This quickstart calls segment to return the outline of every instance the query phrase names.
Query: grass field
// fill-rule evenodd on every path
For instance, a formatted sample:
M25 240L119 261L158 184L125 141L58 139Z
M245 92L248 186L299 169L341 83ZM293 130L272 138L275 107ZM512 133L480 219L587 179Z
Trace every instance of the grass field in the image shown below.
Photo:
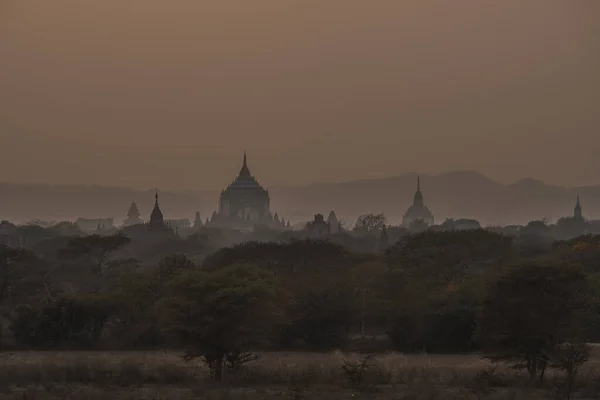
M259 399L268 398L291 399L421 399L540 399L555 398L561 375L549 372L543 388L531 390L525 388L526 376L503 365L494 365L478 356L464 355L406 355L395 353L377 356L359 382L353 382L342 369L343 363L361 360L363 356L355 354L329 353L262 353L259 360L248 365L236 374L226 376L223 382L217 384L208 380L206 368L199 362L184 362L179 353L166 352L0 352L0 399L155 399ZM577 399L600 399L600 351L594 349L594 356L580 375Z

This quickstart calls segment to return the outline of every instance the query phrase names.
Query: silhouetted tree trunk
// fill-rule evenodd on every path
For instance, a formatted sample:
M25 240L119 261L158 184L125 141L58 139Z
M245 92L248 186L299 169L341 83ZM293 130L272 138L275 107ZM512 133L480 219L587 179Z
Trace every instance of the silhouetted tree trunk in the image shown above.
M528 358L527 365L527 371L528 369L530 385L534 386L533 385L537 376L538 366L538 360L536 356L532 355Z
M545 361L541 361L541 367L540 380L539 382L540 386L543 384L544 376L546 369L547 365L547 361L543 360Z
M366 336L365 332L365 328L366 308L366 299L367 289L363 288L362 292L361 301L361 339L364 340Z
M218 382L222 381L223 361L223 356L217 357L213 362L212 368L213 380L217 382Z

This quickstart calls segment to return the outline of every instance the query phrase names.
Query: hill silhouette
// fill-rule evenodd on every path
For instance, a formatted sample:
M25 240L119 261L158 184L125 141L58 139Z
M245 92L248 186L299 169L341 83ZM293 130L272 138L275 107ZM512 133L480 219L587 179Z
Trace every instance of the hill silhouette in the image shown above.
M552 220L572 214L576 196L580 195L584 216L591 219L600 218L600 185L572 188L550 185L529 177L510 184L502 184L474 171L456 171L435 175L421 175L422 190L426 203L439 223L448 217L461 218L474 218L487 225L498 224L522 224L534 219L548 218ZM336 183L319 183L302 186L273 186L269 188L273 210L293 222L308 220L316 213L327 213L331 210L335 210L339 218L347 224L352 224L358 215L371 212L384 212L391 224L399 224L404 212L411 203L416 185L417 173L408 173L399 176L376 179L367 179ZM55 220L73 220L78 217L114 217L117 224L123 220L131 202L136 201L144 218L148 217L154 203L153 190L142 191L129 188L77 185L41 185L0 183L0 219L7 219L23 223L34 219ZM192 218L197 210L205 220L217 207L219 190L176 192L160 192L160 203L166 218Z

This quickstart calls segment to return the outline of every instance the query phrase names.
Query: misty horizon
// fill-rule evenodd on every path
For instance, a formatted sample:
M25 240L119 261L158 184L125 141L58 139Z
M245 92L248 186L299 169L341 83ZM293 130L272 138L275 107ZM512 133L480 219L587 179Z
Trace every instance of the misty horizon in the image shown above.
M460 219L465 218L475 219L486 225L521 225L533 220L549 219L553 221L572 214L576 199L580 195L584 218L591 220L600 218L600 185L572 188L550 185L538 180L525 179L506 185L474 172L457 171L438 175L421 175L421 188L426 205L431 209L438 224L448 218ZM321 183L304 186L265 186L269 191L271 199L270 211L294 223L310 220L317 213L326 214L334 210L344 223L351 223L360 215L383 212L391 225L397 224L413 200L418 174L410 173L393 177L332 183ZM0 183L0 218L22 223L35 219L50 220L74 220L80 217L95 218L101 216L114 218L117 222L121 220L129 204L134 201L138 204L143 216L147 219L154 203L154 188L137 188L84 185L25 185ZM203 218L210 217L219 207L219 194L228 187L229 182L216 189L199 188L185 191L159 189L160 202L166 218L190 218L199 211Z
M547 181L531 176L525 176L512 180L508 180L504 181L495 179L478 171L469 169L448 171L435 173L423 173L415 171L401 172L385 176L374 176L350 178L345 180L330 180L332 181L317 180L310 182L296 184L274 183L263 182L259 174L255 174L253 169L251 169L255 178L266 188L296 188L335 185L373 181L388 180L402 177L411 176L415 178L419 177L424 180L425 186L428 178L432 178L441 177L454 174L475 174L505 186L513 185L524 182L537 182L546 186L557 187L568 189L576 189L596 186L600 185L600 178L597 182L581 185L563 185L555 182ZM223 182L220 186L208 187L204 186L194 187L179 187L159 186L151 187L128 185L94 184L83 182L58 183L35 181L30 182L4 181L0 180L0 184L23 186L90 187L124 189L131 189L144 192L165 191L178 193L211 192L219 191L225 188L237 175L237 171L230 180Z

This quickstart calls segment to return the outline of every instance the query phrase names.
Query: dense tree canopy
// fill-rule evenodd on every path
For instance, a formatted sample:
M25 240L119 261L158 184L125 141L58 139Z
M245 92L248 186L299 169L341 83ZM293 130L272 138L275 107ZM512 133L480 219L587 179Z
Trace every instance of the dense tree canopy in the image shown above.
M562 343L581 341L585 336L583 324L585 312L589 304L589 286L580 267L561 264L543 264L531 263L510 268L500 279L493 283L484 302L481 320L481 334L484 347L494 359L505 360L513 360L528 370L532 379L536 377L538 371L546 366L553 351Z
M441 283L446 284L459 280L469 274L483 274L487 268L492 268L509 260L513 255L512 238L484 230L476 230L435 232L428 231L403 237L387 250L386 254L391 267L404 269L408 274L421 278L428 276L434 279L438 279Z
M210 274L198 271L186 271L173 281L167 295L159 304L161 321L165 331L186 347L188 357L201 357L207 362L216 380L220 380L222 375L222 366L226 356L245 352L268 339L272 330L283 318L283 312L286 301L285 292L278 288L272 276L264 271L246 266L232 266L223 268Z
M514 238L482 229L458 231L427 231L410 234L399 228L389 228L390 246L384 254L374 251L379 236L344 232L322 240L282 240L267 242L251 241L217 249L211 247L229 233L204 230L184 238L145 239L123 234L79 236L42 235L26 250L0 246L0 306L6 346L33 348L108 348L131 349L168 347L186 350L190 357L200 357L208 363L216 379L229 367L253 358L250 353L258 349L306 349L399 350L405 352L463 352L485 350L490 357L525 366L533 376L539 376L545 366L559 365L581 341L600 340L600 239L596 236L584 236L527 252Z

